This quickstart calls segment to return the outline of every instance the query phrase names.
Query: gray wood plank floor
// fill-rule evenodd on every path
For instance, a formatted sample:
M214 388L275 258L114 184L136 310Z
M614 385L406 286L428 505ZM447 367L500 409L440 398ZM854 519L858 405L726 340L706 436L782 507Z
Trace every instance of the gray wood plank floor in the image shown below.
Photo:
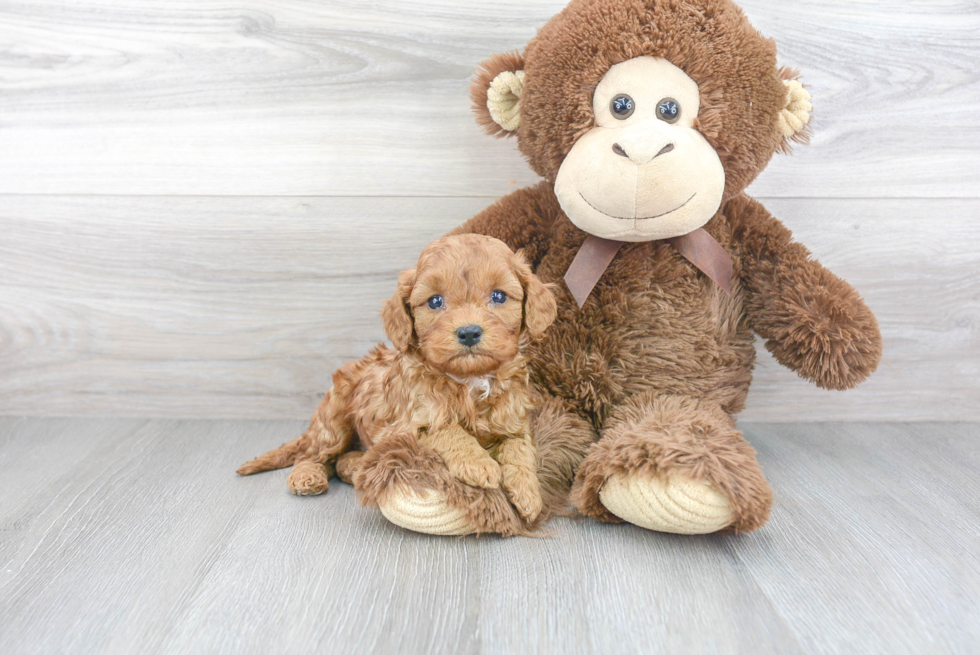
M700 653L971 653L980 639L980 424L750 424L743 426L777 492L771 523L755 535L682 537L650 533L631 526L569 520L553 521L554 534L543 538L433 538L402 531L356 503L353 491L338 481L324 498L294 498L285 490L283 471L242 479L233 474L237 464L303 429L301 422L0 418L0 641L4 655L27 653Z

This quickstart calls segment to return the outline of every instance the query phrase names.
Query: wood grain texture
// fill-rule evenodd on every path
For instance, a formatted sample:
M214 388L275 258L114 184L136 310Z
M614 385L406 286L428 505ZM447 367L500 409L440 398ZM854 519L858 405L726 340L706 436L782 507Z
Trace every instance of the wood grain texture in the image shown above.
M0 503L0 636L5 655L45 653L313 653L651 653L971 653L980 637L979 481L979 424L859 425L747 425L746 430L777 493L771 523L754 535L681 537L587 520L556 520L545 538L437 538L408 533L385 522L376 511L358 506L351 488L337 481L322 498L294 498L285 490L285 470L243 479L232 473L238 462L303 430L302 422L0 419L0 463L13 463L34 482L30 498Z
M306 419L330 384L331 373L345 361L359 357L384 336L376 311L393 290L398 270L411 266L423 245L482 208L484 199L8 197L0 216L0 330L0 415L97 415ZM886 343L883 366L863 387L846 393L821 391L780 366L762 349L744 421L854 420L980 420L980 224L980 201L771 199L767 204L828 267L857 286L879 318ZM939 216L947 227L934 229Z
M493 53L522 47L566 0L504 0L492 3L474 0L336 0L242 1L232 4L210 0L97 0L83 3L41 0L0 4L0 194L496 196L535 180L511 143L482 135L470 115L466 86L476 63ZM815 0L791 5L774 0L743 0L743 5L756 27L779 42L782 63L801 69L815 99L814 140L791 158L777 157L752 190L760 197L980 197L980 115L975 111L980 92L980 5L974 0L921 0L854 3L841 0Z
M751 425L745 429L776 492L777 504L767 535L738 550L737 558L748 567L766 571L754 577L808 652L902 652L917 653L970 652L980 636L980 606L977 602L980 565L980 484L975 473L980 462L980 425L883 425L854 426L812 425ZM968 641L948 643L938 625L945 625ZM872 627L867 617L877 616Z

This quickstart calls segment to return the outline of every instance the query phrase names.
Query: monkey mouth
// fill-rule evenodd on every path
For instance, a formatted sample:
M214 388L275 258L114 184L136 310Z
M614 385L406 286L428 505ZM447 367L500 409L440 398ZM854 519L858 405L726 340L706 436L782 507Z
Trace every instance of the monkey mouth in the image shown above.
M670 214L680 210L688 204L695 198L697 194L696 192L682 204L674 209L663 213L648 217L621 217L612 215L602 211L596 207L580 192L579 193L580 197L594 210L608 217L620 220L635 220L640 221L653 220Z

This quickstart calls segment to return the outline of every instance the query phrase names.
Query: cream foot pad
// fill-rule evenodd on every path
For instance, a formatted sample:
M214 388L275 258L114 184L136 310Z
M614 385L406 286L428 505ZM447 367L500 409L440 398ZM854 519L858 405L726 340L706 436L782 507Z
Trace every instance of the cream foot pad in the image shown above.
M448 506L443 494L431 490L422 496L407 490L400 493L390 493L385 503L380 506L381 513L391 522L406 529L425 534L448 536L472 534L476 531L463 511Z
M706 534L716 532L732 524L735 518L730 502L726 496L713 488L709 483L696 481L681 477L673 477L667 480L645 474L617 474L607 480L600 491L600 500L607 509L621 519L647 529L663 532L681 534Z

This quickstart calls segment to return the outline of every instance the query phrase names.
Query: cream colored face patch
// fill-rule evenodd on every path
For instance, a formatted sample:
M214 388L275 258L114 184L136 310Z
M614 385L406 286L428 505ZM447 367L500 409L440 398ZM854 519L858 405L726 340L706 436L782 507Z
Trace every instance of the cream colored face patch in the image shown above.
M556 178L555 191L562 208L576 226L593 235L623 241L638 242L670 238L690 233L706 224L720 207L725 184L724 169L714 149L693 126L701 105L697 84L679 68L664 59L640 57L612 66L597 87L592 100L596 126L577 141L566 157Z

